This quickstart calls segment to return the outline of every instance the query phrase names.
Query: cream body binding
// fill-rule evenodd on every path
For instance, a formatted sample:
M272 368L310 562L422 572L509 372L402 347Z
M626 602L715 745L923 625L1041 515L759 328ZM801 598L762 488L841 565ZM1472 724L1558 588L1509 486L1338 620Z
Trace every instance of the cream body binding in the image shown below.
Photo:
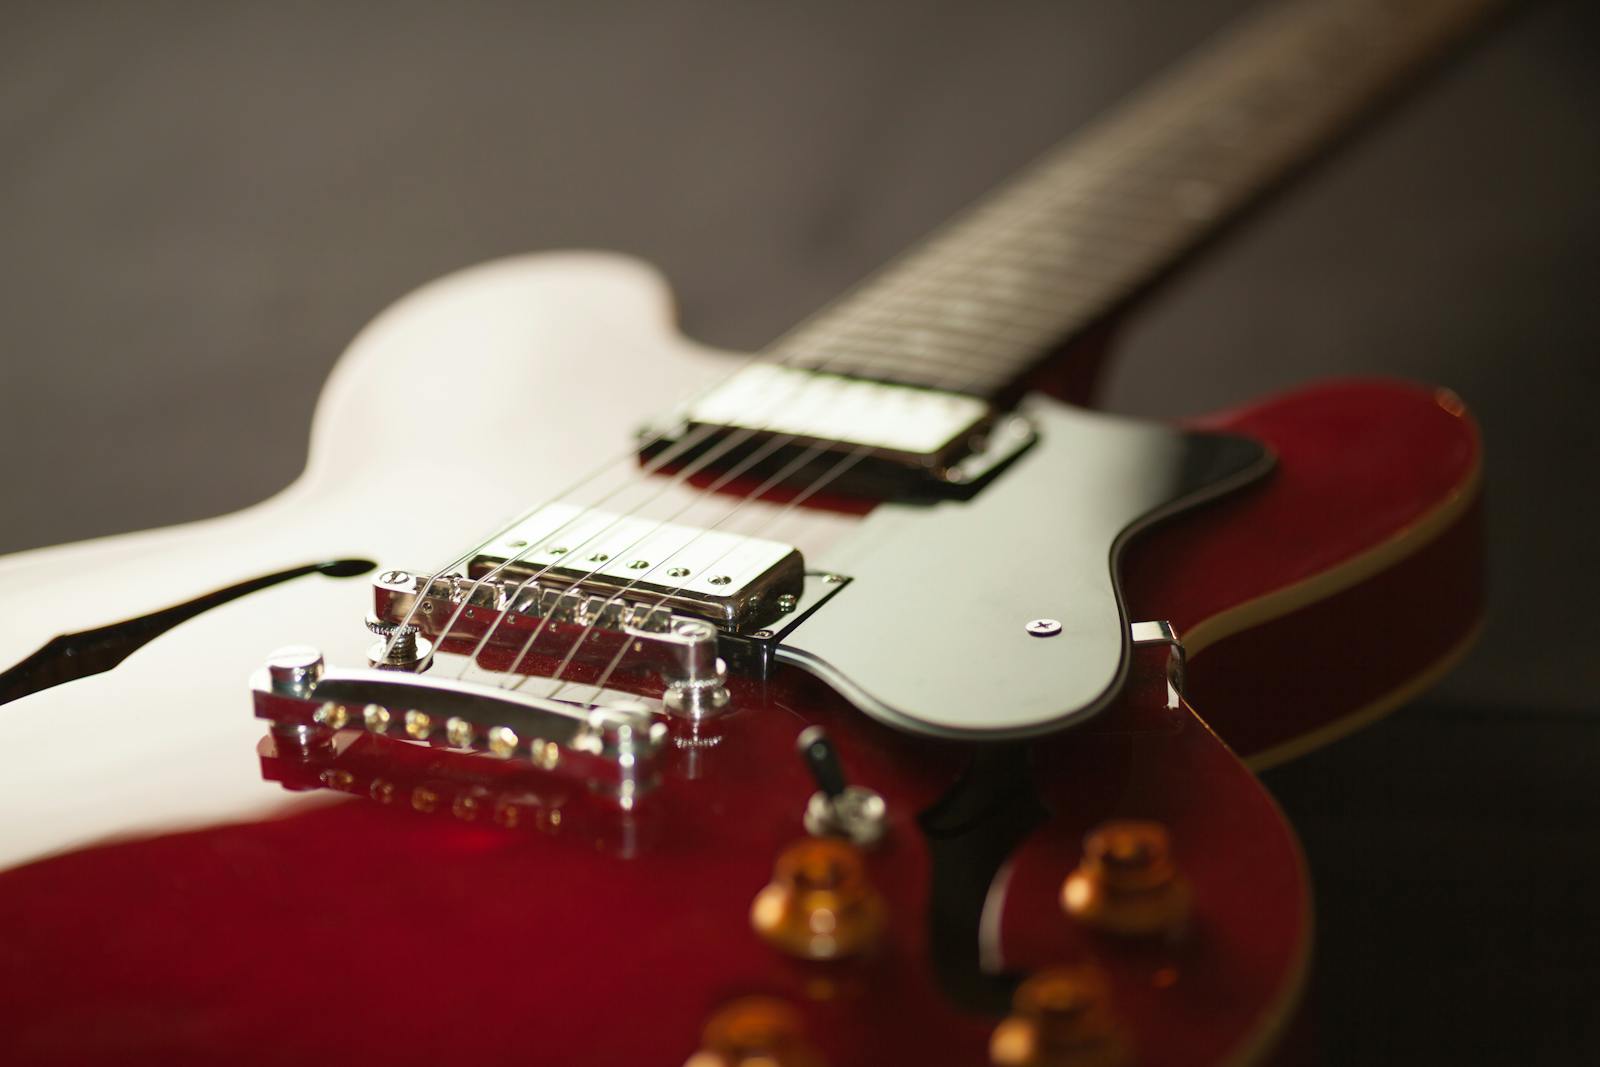
M139 616L252 577L329 558L361 558L422 572L441 566L521 511L560 493L589 470L625 452L641 424L731 372L738 360L683 339L673 328L670 296L661 276L637 261L598 252L522 256L474 267L431 283L393 305L362 332L343 356L318 402L307 469L289 488L255 507L201 522L27 552L0 559L7 618L0 640L2 670L55 636ZM240 820L327 800L293 796L261 779L255 748L265 724L252 716L247 677L276 646L308 643L323 649L331 664L363 665L371 637L361 625L371 600L369 580L310 575L259 591L193 618L148 644L112 671L45 690L0 708L0 866L11 866L103 839ZM635 464L620 461L569 499L584 505L625 481L632 486L603 507L616 512L661 489L665 478L640 479ZM853 519L819 513L791 513L770 533L816 551ZM683 486L650 503L644 513L658 518L695 498L701 502L679 521L710 523L732 504ZM754 532L776 508L752 503L727 528ZM248 449L246 440L216 446Z

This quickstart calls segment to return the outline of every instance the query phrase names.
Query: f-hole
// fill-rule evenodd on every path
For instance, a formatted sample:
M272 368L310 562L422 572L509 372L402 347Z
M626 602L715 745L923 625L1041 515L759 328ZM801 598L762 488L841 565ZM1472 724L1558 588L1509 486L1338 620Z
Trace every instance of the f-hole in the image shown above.
M155 612L94 629L57 636L0 675L0 704L5 704L52 687L111 670L144 645L182 623L213 608L268 587L314 573L334 578L350 578L368 573L377 567L373 560L343 559L305 565L247 580Z

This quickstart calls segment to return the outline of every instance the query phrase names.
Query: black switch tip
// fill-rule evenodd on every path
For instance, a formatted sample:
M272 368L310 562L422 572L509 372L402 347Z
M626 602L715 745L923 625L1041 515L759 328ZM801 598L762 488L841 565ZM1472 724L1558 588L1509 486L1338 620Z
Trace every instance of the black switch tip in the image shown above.
M820 726L812 726L802 731L797 740L797 748L813 776L820 790L831 798L836 798L845 791L846 783L837 753L831 741Z

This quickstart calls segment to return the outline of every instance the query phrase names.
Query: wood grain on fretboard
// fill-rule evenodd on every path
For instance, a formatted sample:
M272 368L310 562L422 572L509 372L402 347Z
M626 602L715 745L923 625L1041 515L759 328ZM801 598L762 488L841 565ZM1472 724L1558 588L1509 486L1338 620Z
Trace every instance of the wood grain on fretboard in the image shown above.
M1498 0L1290 0L1236 26L1113 112L1047 154L1041 161L770 346L768 352L789 364L992 396L1004 392L1053 350L1115 310L1267 189L1343 131L1380 96L1443 52L1499 4Z

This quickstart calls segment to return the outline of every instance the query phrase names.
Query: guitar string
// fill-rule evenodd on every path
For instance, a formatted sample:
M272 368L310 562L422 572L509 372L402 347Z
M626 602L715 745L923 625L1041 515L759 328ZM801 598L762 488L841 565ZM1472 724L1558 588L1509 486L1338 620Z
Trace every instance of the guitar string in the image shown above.
M817 492L847 472L870 453L870 447L858 446L804 490L790 499L764 524L763 529L770 529ZM632 647L631 638L619 648L593 684L594 692L585 710L595 710L603 698L605 687ZM546 698L553 699L572 682L561 680L561 676L576 654L587 635L587 631L574 642L551 680L558 683L544 694ZM735 511L779 485L786 475L780 472L742 501ZM646 616L661 608L674 596L683 591L683 585L664 594L644 612ZM726 550L707 566L714 567L738 548L737 544ZM527 676L522 676L514 688L519 688Z
M603 602L595 614L595 621L586 625L562 659L556 672L550 680L557 683L546 696L559 692L567 683L561 681L561 676L574 659L582 644L597 627L607 609L641 581L670 561L671 556L632 579ZM826 473L762 525L761 530L769 529L795 508L800 500L807 499L845 473L871 451L870 446L861 446L845 457L835 469ZM547 616L525 642L507 670L508 679L502 688L520 688L528 676L517 676L516 672L537 639L543 632L551 618ZM703 529L672 554L676 556L772 488L773 484L766 484L748 494L711 526ZM1006 239L1010 236L1003 228L993 228L985 235L987 247L968 264L967 270L974 270L1001 248L1009 247ZM1058 187L1040 195L1040 204L1030 206L1031 213L1037 214L1060 209L1064 204L1072 201L1073 197L1063 197ZM632 645L625 642L601 678L608 679ZM687 581L661 597L649 610L654 610L687 587ZM910 313L903 310L880 327L886 329L900 322ZM990 368L981 368L973 380L980 381ZM796 440L791 434L778 439L780 444ZM735 548L731 547L709 565L713 566ZM702 499L715 490L714 486L702 491ZM968 256L978 249L969 246ZM969 386L954 386L954 392Z
M992 251L1002 246L1011 235L1006 231L1029 218L1060 209L1064 206L1068 206L1079 197L1062 196L1063 188L1045 186L1043 192L1031 194L1039 199L1039 203L1029 204L1017 214L1021 217L1004 227L996 226L983 236L983 243L991 246L987 251ZM740 363L730 375L713 385L701 395L707 395L749 366L755 364L783 366L807 352L802 349L795 349L775 360L763 360L762 356L782 346L790 338L815 325L818 320L826 320L837 307L829 304L784 333L763 353L759 353ZM563 493L545 504L524 513L429 578L422 593L414 598L412 606L401 626L409 626L414 620L417 608L439 578L467 561L484 547L532 514L559 501L567 493ZM441 642L452 633L464 610L469 606L471 597L483 584L523 558L534 546L530 543L526 550L505 561L475 581L463 597L439 638ZM842 358L865 357L869 360L893 355L889 353L862 348L854 349L839 347L821 362L812 364L805 369L820 371ZM892 282L894 270L904 262L914 259L923 249L948 231L943 228L889 263L878 273ZM1051 177L1052 164L1060 164L1060 159L1050 158L1057 155L1058 149L1047 154L1044 164L1045 168L1040 174L1025 172L1020 184L1024 186L1020 191L1025 194L1032 191L1024 188L1029 181L1042 181ZM880 334L900 323L910 314L910 310L903 308L887 321L878 324L869 333ZM617 460L609 461L593 474L579 481L580 485L593 480L599 474L624 458L631 458L639 447L648 447L642 444L630 450ZM594 510L595 505L590 505L587 511L581 511L562 527L546 535L546 540ZM657 456L662 461L648 466L641 472L635 482L642 482L646 476L659 469L667 460ZM769 426L741 431L738 435L740 444L758 433L770 430ZM969 209L969 215L987 208L992 211L995 201L985 198ZM981 358L983 364L994 364L993 353L980 350L969 354ZM1144 132L1145 140L1170 124L1170 120L1154 126L1148 126ZM701 428L701 432L692 436L696 444L718 428L707 426ZM612 524L616 525L661 494L656 494ZM1113 157L1132 152L1138 145L1124 146L1124 151L1113 153ZM398 639L398 630L385 647L385 655ZM602 499L608 499L635 483L628 483ZM686 442L674 453L680 455L693 445ZM994 367L990 366L976 377L979 382ZM892 283L885 296L897 295ZM474 651L474 656L487 643L485 639ZM543 568L540 574L547 573L555 564ZM503 613L495 622L496 627L504 617ZM583 578L588 578L601 568L597 568ZM796 387L803 389L807 383L802 382ZM976 267L977 263L968 264L969 270ZM663 435L657 434L653 440L659 441ZM1014 207L1003 200L998 204ZM1065 191L1072 191L1069 184ZM524 582L522 589L530 582ZM969 245L969 255L973 248Z
M1162 240L1147 242L1148 248L1134 248L1135 254L1128 266L1143 268L1144 264L1140 262L1148 253L1157 253L1170 250L1165 248ZM596 684L596 701L602 694L605 683L628 650L629 644L625 643L613 659ZM1198 224L1202 227L1210 214L1203 211L1200 218L1183 218L1177 221L1181 228L1184 222L1190 225L1190 232L1178 234L1177 241L1180 245L1191 234L1194 227ZM1187 181L1202 181L1206 188L1214 192L1219 178L1211 174L1196 176L1192 173L1181 175ZM555 677L559 679L562 672L575 654L579 645L584 638L581 634L579 640L569 652L567 656L562 662L562 668L558 670ZM1248 175L1252 171L1258 171L1263 160L1258 156L1253 155L1248 161L1249 165L1246 169ZM1190 111L1202 104L1210 105L1211 101L1203 97L1199 100L1191 101ZM555 686L550 692L550 696L559 693L566 683ZM669 597L665 596L658 600L655 607L660 607ZM848 456L843 466L853 465L854 459ZM819 488L819 484L802 495L807 495ZM1273 153L1267 152L1267 159L1269 167ZM594 628L595 623L585 629L585 634ZM1239 182L1236 174L1233 182L1236 188ZM680 585L674 592L680 592L685 587ZM617 597L613 596L606 604L613 602ZM739 507L748 502L748 498L740 503ZM1173 176L1170 171L1162 177ZM762 495L759 489L753 496ZM1189 168L1173 168L1177 170L1186 170ZM518 660L513 666L520 664L520 656ZM630 582L629 587L637 583ZM1185 162L1192 162L1192 160L1185 160ZM597 706L592 703L590 707ZM723 521L719 520L718 526ZM824 480L821 484L826 484Z
M770 529L772 525L802 500L819 490L835 478L843 474L845 470L867 454L870 449L859 449L842 460L838 470L827 473L799 496L790 501L788 505L776 516L761 529ZM1145 176L1149 177L1153 170L1156 177L1179 178L1185 181L1198 180L1189 167L1167 168L1146 168ZM1176 123L1178 115L1169 114L1163 116L1163 121L1156 123L1147 122L1143 131L1144 140L1150 138L1152 129L1158 133L1165 132L1166 128ZM1203 94L1188 100L1179 110L1179 116L1186 112L1191 113L1203 107L1214 107L1214 102ZM624 644L612 661L596 685L597 697L604 684L627 651L630 645ZM771 484L756 490L742 501L715 525L720 525L735 512L742 508L752 500L760 497ZM666 601L687 587L684 583L659 599L650 610L663 606ZM563 669L571 660L588 631L593 629L595 624L591 624L563 661ZM1162 249L1163 244L1161 240L1146 242L1147 247L1142 249L1135 245L1135 252L1141 254L1146 251ZM1247 159L1246 172L1257 169L1262 161L1258 156L1252 156ZM1045 208L1059 207L1063 205L1053 203L1057 198L1049 193L1045 195ZM550 691L549 696L558 693L568 683L563 683ZM709 566L713 566L735 548L729 548ZM1186 222L1192 224L1198 220L1190 219L1176 220L1180 226ZM1140 139L1135 139L1134 148L1141 147ZM970 264L965 268L968 272L975 268L975 264ZM559 679L562 672L558 670L554 678ZM1157 222L1166 220L1155 216ZM1070 228L1059 228L1071 233ZM1210 182L1214 184L1217 179L1211 178ZM930 287L929 297L933 295L931 289L935 287ZM614 596L607 604L618 598ZM638 582L629 582L630 587ZM1192 163L1192 159L1184 161ZM1152 218L1146 214L1145 218Z
M819 443L811 446L800 453L748 494L714 523L701 529L687 542L613 594L596 613L596 621L589 623L574 641L549 680L557 684L544 696L552 698L569 683L561 680L564 672L573 661L583 643L597 627L605 609L622 599L624 594L659 569L668 565L701 538L721 527L747 504L759 499L773 488L781 484L826 450L826 446ZM700 569L702 574L716 573L716 567L744 542L750 535L740 535L741 540L725 550ZM687 582L672 590L644 612L646 617L687 586ZM529 676L511 674L514 683L501 686L510 689L521 688ZM533 642L531 637L513 664L513 670L519 665ZM618 654L619 659L628 646L626 642ZM609 676L614 666L608 669L601 683Z
M601 559L591 556L589 561L599 564L584 574L571 579L557 597L573 591L600 571L613 559L624 556L673 520L701 502L702 496L696 495L668 516L657 521L632 541ZM507 606L486 629L456 676L463 678L503 622L511 615L518 600L529 586L556 566L554 562L531 575L506 596ZM714 491L769 456L781 446L781 439L775 438L722 474L708 491ZM699 462L681 472L669 483L665 484L651 499L657 499L703 469L718 457L708 452ZM529 635L518 658L513 662L517 664L554 618L553 612L547 612ZM605 527L611 529L620 524L620 520ZM569 581L564 575L560 581Z
M525 510L430 575L384 647L382 655L386 658L405 629L413 624L419 608L440 578L462 567L496 540L541 511L559 503L609 470L622 464L636 461L640 450L663 440L668 431L662 430L599 464L555 495ZM594 503L583 508L565 523L546 534L545 539L558 535L619 493L644 483L643 479L692 449L709 435L710 427L703 427L700 432L692 433L651 458L641 469L641 474L623 483ZM483 583L522 559L525 553L518 553L473 583L440 637L441 642L451 632L462 610L470 603L471 597ZM761 360L761 354L757 353L739 362L733 372L694 395L698 399L715 391L749 366Z
M539 511L555 504L620 463L634 459L640 450L661 441L670 430L666 428L599 465L560 493L523 512L431 574L382 652L387 657L405 628L414 623L418 608L440 579L460 567L494 541ZM839 306L833 302L806 317L761 351L739 362L730 373L694 395L698 399L711 394L751 366L791 366L796 359L810 353L803 349L781 350L789 340L834 315ZM548 532L543 539L548 540L583 519L600 504L625 490L644 483L651 474L724 428L706 425L697 429L646 464L635 478L580 511L559 528ZM440 642L449 636L473 596L482 585L525 557L526 551L513 556L473 582L440 635ZM892 354L859 348L839 347L821 361L801 368L819 373L844 358L880 358ZM891 278L896 268L913 258L943 230L887 263L876 275ZM881 333L909 314L903 309L898 315L870 330L868 334ZM764 426L739 431L740 443L771 427ZM993 354L981 350L971 353L993 363ZM803 390L810 383L796 382L796 391ZM619 522L638 510L638 506L618 518ZM896 295L892 286L880 300ZM998 241L1004 234L1000 231L989 236ZM1056 206L1048 201L1041 207L1046 210ZM778 359L768 358L777 349Z
M754 531L740 536L747 538L758 538L772 530L799 506L852 469L873 452L872 445L858 445L761 523ZM785 481L792 471L787 466L741 499L713 525L674 552L674 557L703 536L719 527L734 515ZM570 683L561 681L562 675L603 615L597 611L595 622L591 622L573 643L550 680L559 683L544 694L548 698L553 698ZM627 641L619 648L594 684L595 693L585 710L597 709L605 686L632 647L632 641ZM683 583L665 593L644 611L646 616L661 608L672 598L683 592L688 583ZM645 577L670 561L670 557L618 590L602 607L602 611ZM800 468L827 448L823 445L814 445L791 463L790 467ZM701 570L709 571L740 546L735 544L726 549ZM522 676L513 688L519 688L527 676ZM512 668L520 665L520 656Z
M607 471L623 463L634 461L642 450L662 441L673 429L666 426L598 465L554 496L523 511L430 575L421 590L414 595L412 605L383 647L381 655L386 659L407 627L412 626L420 606L440 579L469 563L474 556L532 516L560 502ZM567 522L541 536L546 542L594 512L599 505L628 489L648 483L648 477L703 442L723 427L703 425L651 458L637 473L598 501L578 510ZM827 305L801 321L762 350L738 361L730 372L694 394L681 408L692 410L695 402L714 393L752 366L784 366L802 353L798 350L773 360L771 352L787 338L833 311ZM447 638L479 587L522 559L535 547L531 541L524 551L509 558L473 582L437 640ZM736 445L763 431L766 427L741 429ZM618 523L639 510L639 505L617 518ZM797 380L795 390L801 390L811 383ZM822 370L831 360L807 369Z
M550 681L556 683L544 696L553 697L569 684L561 678L585 642L604 619L605 610L644 580L783 481L791 471L785 468L739 500L714 523L704 528L671 555L629 581L609 597L594 613L594 620L585 626L564 655ZM755 537L774 526L802 503L845 474L872 451L871 445L860 445L815 480L747 537ZM508 668L508 681L502 688L520 688L529 677L515 674L545 625L541 623ZM595 701L599 700L605 685L633 645L626 641L618 650L595 684ZM981 254L974 258L968 269L975 269L999 249L1007 246L1005 231L991 231ZM689 583L684 582L661 596L645 613L653 612L685 589ZM813 446L789 465L794 468L802 467L826 446ZM712 568L739 546L729 547L702 570ZM1061 206L1047 196L1037 210L1047 211ZM980 381L988 369L980 369L976 377ZM784 443L792 442L795 438L789 436L779 439ZM890 324L906 317L903 311ZM703 496L715 490L714 486L704 491Z
M644 508L760 431L753 429L731 435L675 473L670 481L660 484L655 491L634 505L628 512L618 515L525 579L512 593L508 605L530 585L557 567L560 561L577 555ZM470 607L472 595L481 587L537 549L540 544L549 545L559 534L598 512L599 506L625 490L653 484L644 477L636 477L585 508L553 530L532 539L513 556L503 561L473 582L437 639L441 644L453 632L455 624ZM501 611L467 658L458 677L463 677L508 613ZM587 580L604 567L606 560L576 580ZM646 476L660 469L661 464L651 464L642 469ZM618 550L619 554L633 547L637 541Z

